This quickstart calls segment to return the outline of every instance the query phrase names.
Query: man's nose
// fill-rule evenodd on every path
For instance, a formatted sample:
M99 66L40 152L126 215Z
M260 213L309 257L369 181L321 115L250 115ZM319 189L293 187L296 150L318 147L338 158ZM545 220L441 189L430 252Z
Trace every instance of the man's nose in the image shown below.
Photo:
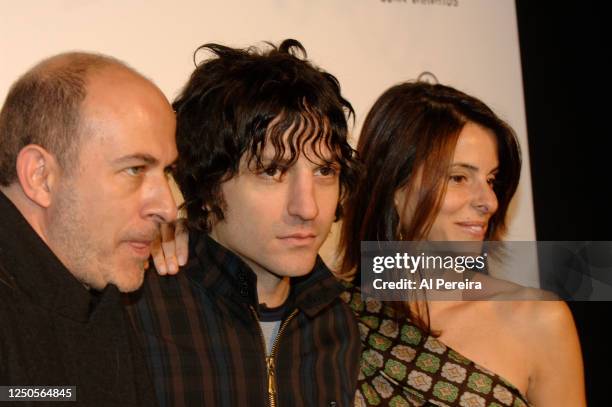
M168 178L164 174L155 181L151 187L151 193L148 201L149 201L145 208L145 216L153 218L157 223L169 223L176 220L178 211Z
M288 213L292 216L296 216L305 221L314 219L318 215L319 211L316 195L314 175L309 171L301 171L292 175L289 181Z

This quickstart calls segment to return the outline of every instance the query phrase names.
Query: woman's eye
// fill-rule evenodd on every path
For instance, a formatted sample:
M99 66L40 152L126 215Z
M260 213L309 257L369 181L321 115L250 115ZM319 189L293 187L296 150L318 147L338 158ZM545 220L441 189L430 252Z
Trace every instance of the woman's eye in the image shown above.
M449 178L449 180L455 183L461 183L466 181L467 179L467 177L463 175L450 175Z

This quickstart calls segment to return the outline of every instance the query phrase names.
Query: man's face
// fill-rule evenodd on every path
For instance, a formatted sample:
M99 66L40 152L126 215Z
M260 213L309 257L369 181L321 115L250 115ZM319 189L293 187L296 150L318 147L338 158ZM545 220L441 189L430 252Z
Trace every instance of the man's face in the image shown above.
M292 166L284 168L270 164L275 151L268 142L262 158L265 168L263 173L250 169L244 156L241 162L239 174L221 185L221 192L226 205L224 209L224 219L213 225L211 235L215 240L241 257L259 277L269 279L269 272L278 277L292 277L305 275L312 270L319 249L327 237L334 219L339 197L339 165L328 164L318 159L312 151L302 152ZM321 146L320 156L326 157L332 155Z
M84 133L76 169L60 176L59 186L53 191L53 200L49 210L49 245L71 272L83 283L95 289L102 289L108 284L114 284L123 292L133 291L142 284L144 272L143 264L149 256L150 244L156 235L159 223L173 221L176 217L176 208L166 176L177 155L175 141L175 118L170 106L160 92L144 80L130 73L113 69L99 74L92 79L82 111Z

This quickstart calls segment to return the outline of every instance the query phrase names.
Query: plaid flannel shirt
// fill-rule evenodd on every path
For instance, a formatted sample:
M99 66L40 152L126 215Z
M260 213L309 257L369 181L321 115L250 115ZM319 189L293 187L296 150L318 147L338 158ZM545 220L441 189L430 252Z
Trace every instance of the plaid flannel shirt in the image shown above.
M160 277L154 272L147 273L143 289L127 298L129 315L143 342L160 406L305 406L351 406L354 397L359 366L360 345L357 325L351 310L338 296L344 290L319 257L312 272L305 276L291 279L291 287L284 318L270 359L266 358L262 334L258 321L258 306L255 274L241 259L205 234L190 235L190 257L187 265L175 276Z

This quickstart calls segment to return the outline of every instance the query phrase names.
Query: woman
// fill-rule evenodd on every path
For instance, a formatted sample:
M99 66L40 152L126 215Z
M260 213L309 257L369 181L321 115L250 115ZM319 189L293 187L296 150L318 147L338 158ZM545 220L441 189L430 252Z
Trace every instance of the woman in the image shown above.
M386 304L362 297L355 280L342 296L352 307L359 321L362 339L361 368L355 406L418 406L425 405L473 407L520 406L585 406L583 375L578 341L571 315L564 303L556 301L439 301ZM520 170L520 155L517 141L511 129L479 100L447 86L417 82L400 84L389 89L378 99L366 118L357 148L367 170L351 201L346 205L341 241L343 261L339 277L352 280L359 265L361 241L422 240L467 241L499 240L503 236L508 206L517 188ZM153 253L158 269L177 271L175 253L186 259L186 234L179 231L175 249L171 231L165 230L164 249Z
M517 188L520 170L520 153L513 131L479 100L447 86L418 82L400 84L389 89L378 99L366 118L357 148L366 168L366 174L351 202L346 207L340 246L344 253L341 276L351 278L359 267L361 241L383 241L392 240L469 241L500 240L506 228L505 218L510 201ZM557 301L437 301L382 304L376 300L362 299L358 289L354 287L345 295L360 321L363 350L356 405L392 405L507 406L585 406L581 357L572 317L565 303Z

